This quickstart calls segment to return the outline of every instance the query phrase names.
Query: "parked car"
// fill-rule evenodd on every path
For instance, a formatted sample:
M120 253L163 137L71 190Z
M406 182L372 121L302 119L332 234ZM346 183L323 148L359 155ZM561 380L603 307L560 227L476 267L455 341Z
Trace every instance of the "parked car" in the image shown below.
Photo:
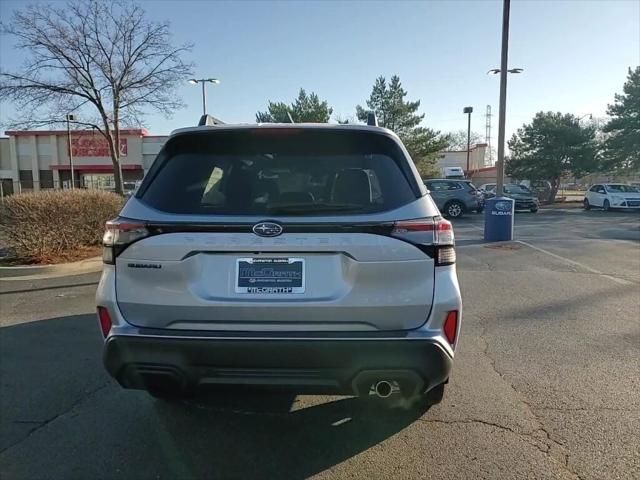
M480 191L476 189L472 182L468 180L436 179L424 179L423 181L429 190L431 196L440 210L446 216L452 218L457 218L461 216L466 212L473 211L480 213L484 207L484 197Z
M514 210L528 210L533 213L537 212L539 208L539 200L528 188L522 185L514 184L503 184L503 196L514 199L515 203ZM494 184L493 188L487 192L490 197L495 197L496 191L496 185Z
M124 388L145 389L158 398L171 398L204 386L235 385L288 388L296 392L352 394L363 396L423 398L429 404L440 402L450 373L460 330L461 310L452 225L442 218L399 138L388 130L372 126L267 124L254 126L203 126L178 130L169 137L136 193L124 206L118 218L107 223L104 239L104 268L96 296L99 323L104 339L104 362L107 370Z
M494 192L496 185L495 183L487 183L479 186L478 189L483 195L484 199L494 196Z
M135 180L137 181L129 182L123 182L124 195L127 199L134 195L136 191L139 187L141 183L141 180Z
M613 209L640 209L640 189L632 185L611 183L593 185L586 193L583 201L585 210L589 210L593 207L599 207L607 211Z
M546 201L553 203L553 201L550 197L552 191L552 187L550 181L536 181L524 180L518 183L520 186L525 188L528 192L533 194L537 199L542 198Z

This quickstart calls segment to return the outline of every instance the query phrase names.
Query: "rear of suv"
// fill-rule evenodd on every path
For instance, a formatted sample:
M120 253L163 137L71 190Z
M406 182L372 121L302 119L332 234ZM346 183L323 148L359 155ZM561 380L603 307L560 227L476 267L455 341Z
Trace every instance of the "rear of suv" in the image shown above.
M442 213L449 218L459 218L465 213L472 211L480 213L484 210L484 196L473 184L470 180L432 179L425 179L424 182L427 187L432 198Z
M297 392L414 397L423 395L431 404L440 401L451 369L461 321L461 300L455 266L454 236L450 223L440 217L401 141L390 131L377 127L322 125L201 126L173 132L133 197L126 204L117 218L107 224L104 239L104 267L97 293L98 318L104 338L104 363L109 373L125 388L146 389L155 396L171 396L206 386L239 385L292 389Z

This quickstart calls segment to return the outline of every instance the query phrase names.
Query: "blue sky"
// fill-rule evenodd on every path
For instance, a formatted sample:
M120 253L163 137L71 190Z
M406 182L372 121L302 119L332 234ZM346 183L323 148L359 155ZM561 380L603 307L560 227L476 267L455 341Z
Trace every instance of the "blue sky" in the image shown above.
M152 0L141 2L152 19L170 19L176 42L193 42L195 46L190 59L196 62L196 75L221 78L221 85L209 87L209 112L227 122L255 122L255 111L265 109L268 100L291 102L301 86L317 93L334 107L334 116L353 117L356 104L364 104L376 76L398 74L411 99L421 99L426 126L445 131L467 128L462 107L473 105L472 129L484 134L484 113L487 103L494 107L493 138L497 137L498 77L485 75L488 69L499 66L502 1L424 1L390 2L333 1L235 2ZM628 67L640 64L640 0L631 0L513 1L511 11L510 67L524 67L524 74L509 76L507 134L541 110L549 110L603 116L616 91L620 93ZM196 122L201 112L200 89L185 83L178 92L189 106L169 119L149 114L146 125L153 134L166 134L173 129ZM0 66L10 69L20 65L22 53L12 50L11 40L3 36L0 46ZM5 22L13 11L27 2L0 0L0 15ZM12 114L11 105L3 105L0 120Z

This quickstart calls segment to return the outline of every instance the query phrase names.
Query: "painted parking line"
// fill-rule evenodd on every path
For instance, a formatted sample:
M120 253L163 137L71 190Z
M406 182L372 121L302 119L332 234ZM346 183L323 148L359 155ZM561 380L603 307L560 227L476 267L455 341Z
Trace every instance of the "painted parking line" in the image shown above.
M567 258L544 249L533 245L527 242L520 240L516 240L515 242L519 243L539 252L547 255L562 261L568 264L579 267L587 271L598 275L608 279L616 283L623 285L634 285L634 283L629 281L612 276L595 269L584 264L571 259Z
M570 265L576 266L591 273L598 275L621 285L635 285L634 282L629 281L606 274L598 270L576 261L554 253L521 240L515 240L512 242L496 242L489 244L479 240L473 243L469 243L455 246L458 249L463 249L485 247L488 245L496 245L514 243L519 243L541 253L552 257Z

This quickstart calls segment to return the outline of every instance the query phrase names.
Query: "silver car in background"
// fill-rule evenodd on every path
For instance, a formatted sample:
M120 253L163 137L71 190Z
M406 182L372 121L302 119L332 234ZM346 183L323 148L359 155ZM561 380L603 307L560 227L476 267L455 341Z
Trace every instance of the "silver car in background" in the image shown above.
M158 398L171 397L205 387L228 385L291 389L297 392L416 397L439 403L451 370L461 324L461 300L456 271L452 225L441 217L401 142L392 132L378 127L343 125L206 126L178 130L171 135L140 186L116 219L107 223L104 239L104 268L96 296L99 323L104 337L104 363L109 373L125 388L145 389Z

